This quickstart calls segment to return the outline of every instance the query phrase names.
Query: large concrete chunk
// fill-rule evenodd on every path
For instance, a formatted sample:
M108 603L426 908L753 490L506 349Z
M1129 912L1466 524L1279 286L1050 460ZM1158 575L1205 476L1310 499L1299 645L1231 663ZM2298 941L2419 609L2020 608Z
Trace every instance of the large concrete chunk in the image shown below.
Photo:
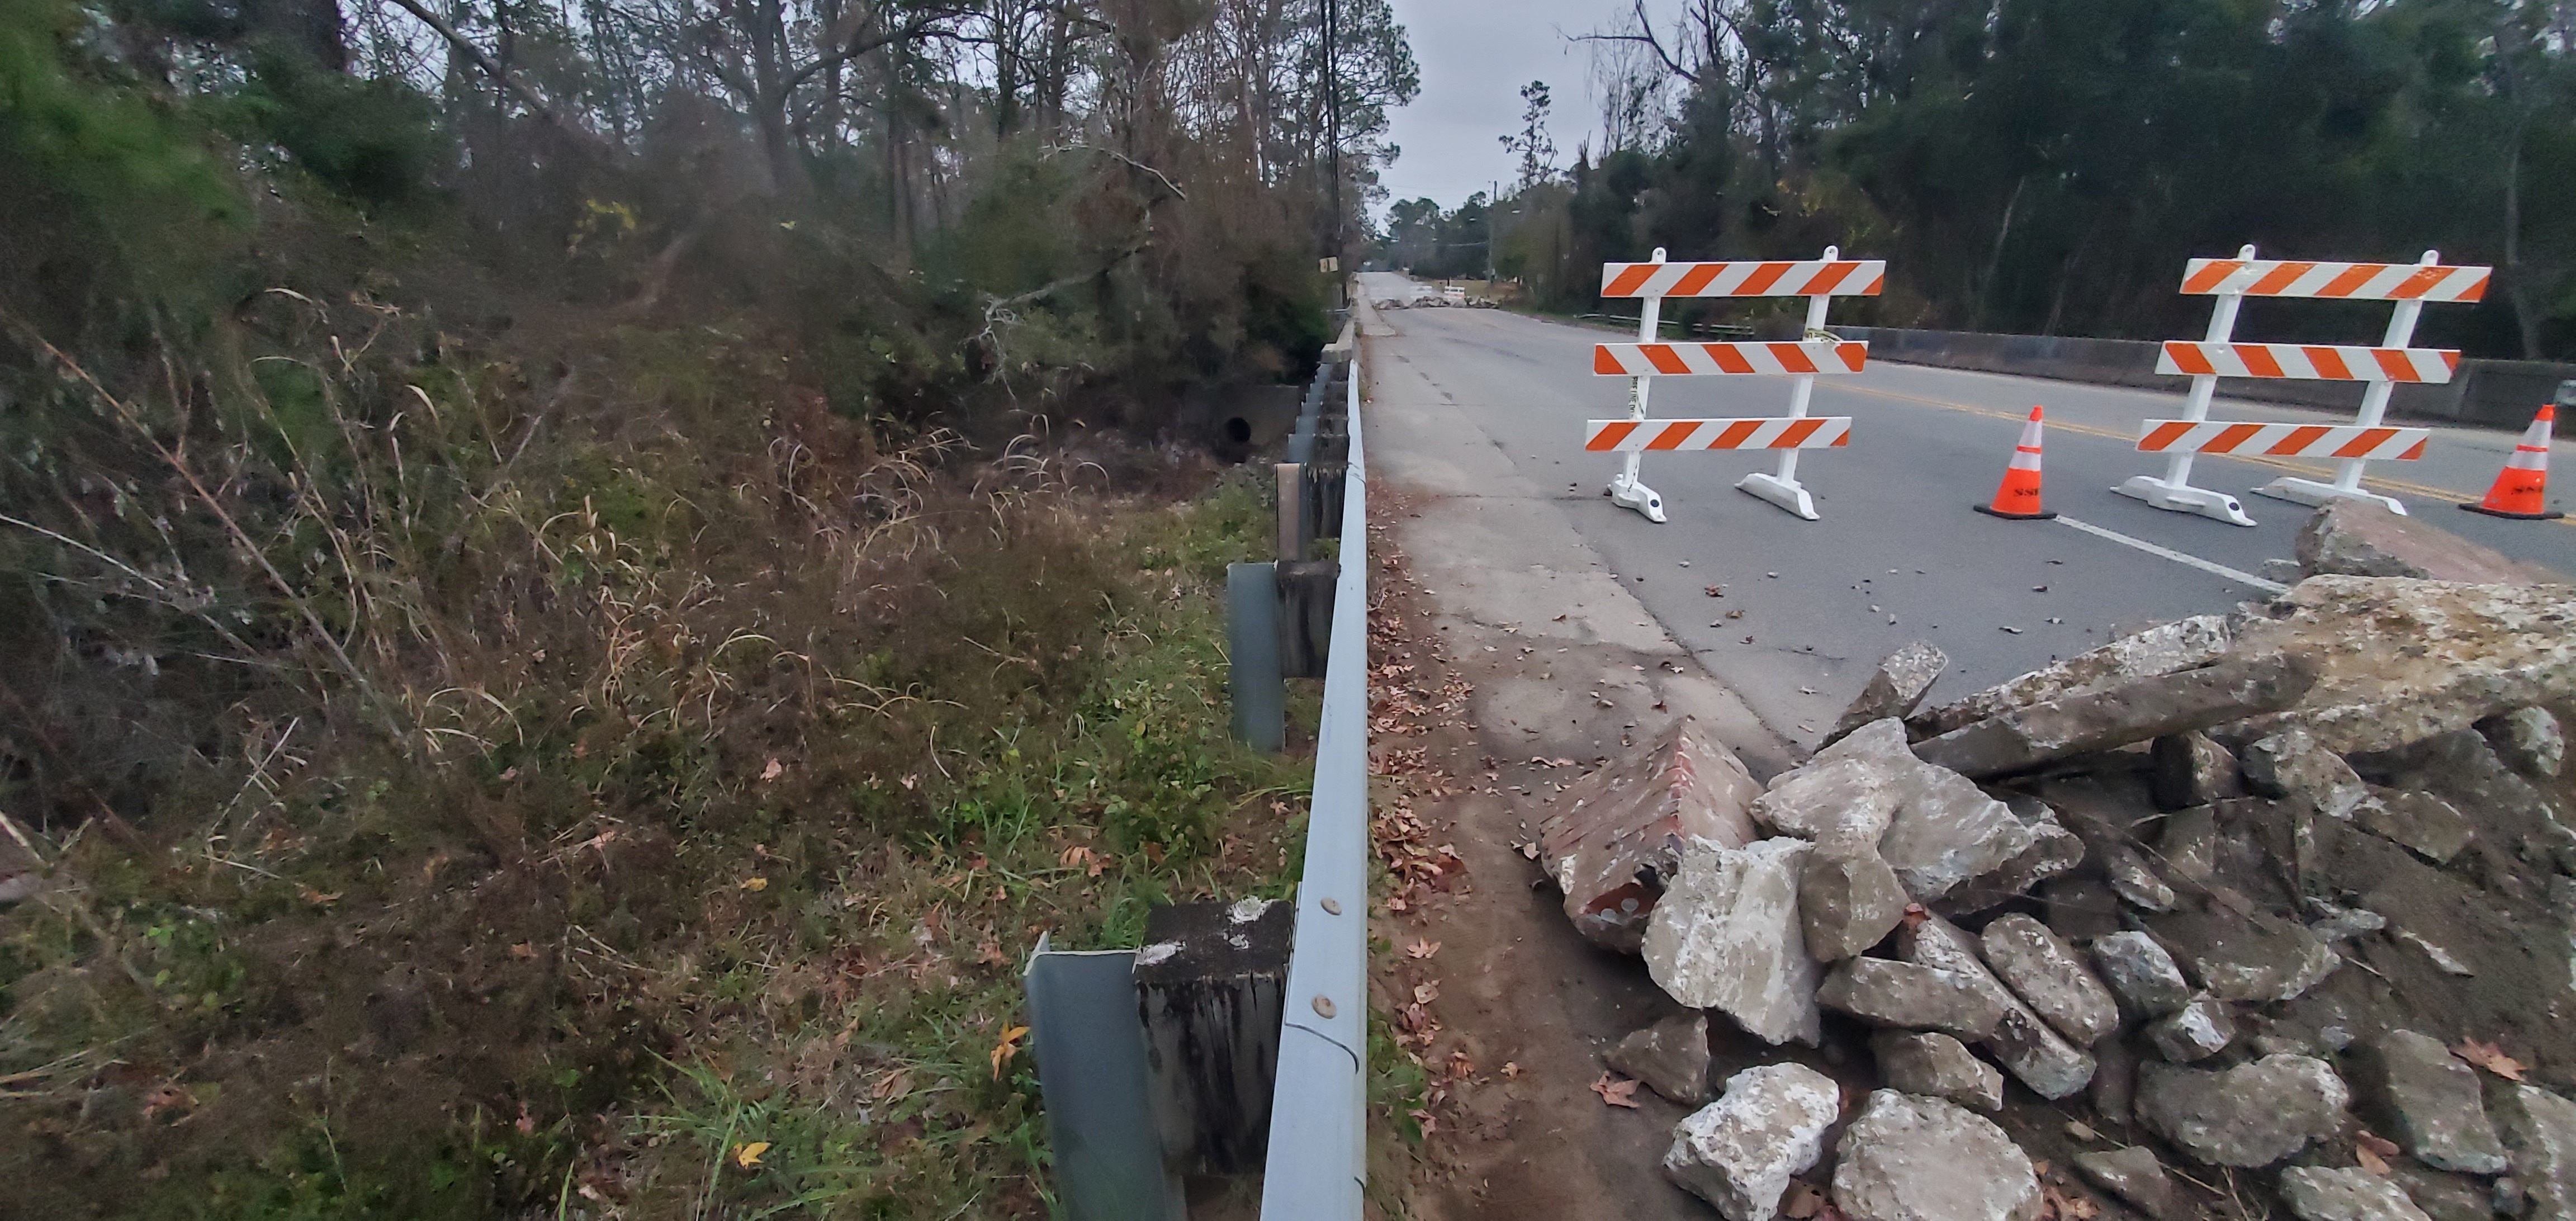
M2309 1167L2293 1167L2283 1171L2279 1181L2280 1193L2294 1215L2304 1221L2431 1221L2399 1187L2364 1170Z
M1903 646L1883 659L1872 673L1863 688L1822 741L1828 745L1863 726L1882 719L1904 717L1912 713L1945 668L1948 659L1942 651L1925 641L1914 641Z
M2525 1221L2569 1221L2576 1218L2576 1104L2533 1085L2500 1083L2490 1099L2506 1146L2511 1173L2526 1199Z
M2148 629L1943 706L1915 714L1907 719L1907 731L1916 739L1935 737L2024 706L2105 690L2135 680L2207 665L2229 649L2232 631L2224 616L2206 615L2186 619Z
M1983 1044L2005 1069L2044 1099L2057 1100L2083 1090L2097 1066L2092 1056L2068 1043L1992 974L1983 961L1976 939L1943 919L1930 917L1908 923L1899 930L1898 949L1906 961L1963 975L2003 1006L2006 1014Z
M1708 1028L1705 1013L1694 1011L1672 1016L1628 1035L1604 1059L1609 1068L1642 1082L1667 1099L1684 1105L1699 1106L1710 1100Z
M2241 761L2246 786L2261 795L2274 798L2296 798L2307 801L2319 814L2338 819L2348 819L2368 795L2366 785L2342 757L2326 749L2304 731L2292 729L2257 740L2247 747Z
M2149 1129L2197 1159L2215 1165L2250 1168L2272 1164L2337 1131L2343 1123L2350 1093L2324 1061L2292 1054L2276 1054L2222 1071L2206 1071L2150 1062L2141 1066L2135 1107L2138 1119Z
M1871 958L1855 958L1837 965L1817 991L1817 1004L1881 1026L1942 1031L1973 1040L1991 1038L2007 1007L1973 975L1905 962Z
M1928 902L1977 877L1995 871L2031 847L2035 834L2010 810L1958 774L1923 762L1907 747L1901 723L1891 718L1872 722L1813 756L1806 766L1781 775L1752 806L1753 818L1774 830L1829 845L1872 844L1915 901Z
M1919 763L1906 773L1903 794L1894 817L1877 847L1912 897L1924 903L1941 897L1963 884L1995 871L2033 846L2035 833L2002 802L1991 799L1966 778L1944 768Z
M2563 728L2552 713L2541 707L2526 707L2481 720L2476 725L2500 758L2516 770L2532 777L2555 777L2560 773L2565 751Z
M2086 849L2081 837L2058 821L2052 808L2035 799L2016 795L2005 803L2031 833L2031 845L1989 872L1959 885L1930 906L1936 913L1951 917L1976 913L2030 893L2039 883L2073 871L2082 863Z
M2140 1211L2151 1221L2172 1221L2178 1214L2172 1183L2152 1151L2142 1146L2130 1146L2114 1150L2076 1153L2072 1160L2079 1172L2088 1180Z
M2136 680L2107 690L2017 708L1917 744L1915 752L1922 760L1980 779L2027 770L2052 761L2231 722L2292 707L2313 680L2297 657L2278 656L2249 659L2227 659L2203 668Z
M2132 1013L2140 1017L2159 1017L2179 1011L2192 999L2190 985L2169 953L2144 932L2125 931L2096 938L2090 946L2099 972Z
M2568 579L2550 570L2515 561L2499 552L2435 527L2422 518L2390 512L2382 505L2352 500L2335 500L2313 514L2297 536L2294 552L2303 578L2321 575L2412 578L2478 584L2564 584Z
M1685 850L1681 871L1654 910L1641 945L1651 977L1671 996L1688 1007L1720 1010L1752 1034L1774 1044L1795 1040L1814 1045L1820 1033L1815 993L1822 969L1807 951L1797 905L1799 875L1814 846L1802 840L1782 838L1759 841L1740 849L1692 845Z
M2178 810L2210 804L2241 793L2237 759L2227 750L2202 733L2192 732L2155 738L2152 750L2152 796L2159 809Z
M1720 1099L1678 1123L1663 1163L1666 1173L1678 1184L1709 1202L1729 1221L1770 1221L1791 1178L1814 1165L1822 1153L1824 1132L1840 1115L1840 1089L1832 1079L1801 1065L1787 1063L1746 1069L1728 1080Z
M2002 1109L2003 1077L1998 1069L1977 1059L1959 1039L1939 1032L1905 1033L1886 1029L1873 1036L1871 1044L1881 1076L1889 1088L1912 1094L1938 1098L1992 1112Z
M1707 738L1687 716L1663 736L1568 786L1556 799L1538 827L1542 865L1561 888L1568 917L1584 937L1619 952L1637 953L1645 925L1669 881L1678 873L1683 845L1694 839L1736 849L1757 838L1747 809L1761 791L1738 758L1726 747Z
M2086 967L2078 953L2044 925L2029 916L2013 912L1989 923L1979 942L1986 962L2011 990L2053 1027L2078 1047L2089 1046L2118 1028L2118 1005L2108 988Z
M2315 682L2293 709L2257 718L2248 728L2255 736L2291 727L2305 728L2328 749L2341 754L2387 750L2449 732L2524 706L2562 703L2576 696L2576 587L2455 584L2390 578L2321 576L2308 579L2236 626L2232 657L2297 657L2314 669Z
M2172 949L2206 992L2220 1000L2246 1002L2287 1001L2298 997L2337 968L2342 960L2328 945L2302 926L2257 910L2240 916L2232 912L2178 913L2148 922L2160 941Z
M1864 1110L1839 1139L1832 1202L1849 1221L2035 1221L2043 1208L2040 1187L2029 1157L1991 1122L1949 1102L1883 1089L1872 1093Z
M2149 1023L2142 1030L2145 1039L2165 1060L2176 1063L2194 1063L2221 1052L2236 1038L2238 1031L2233 1013L2225 1002L2204 996L2194 999L2179 1011Z
M1856 843L1829 842L1821 846L1802 871L1799 896L1801 918L1809 952L1820 961L1830 962L1857 956L1884 939L1903 917L1909 899L1895 873L1871 846Z
M2417 790L2372 789L2370 797L2354 809L2355 823L2365 830L2399 844L2436 865L2446 865L2475 839L2475 825L2452 804L2433 794Z
M2506 1153L2486 1113L2476 1072L2451 1054L2441 1042L2414 1031L2397 1030L2372 1043L2353 1049L2354 1082L2365 1107L2416 1159L2439 1169L2482 1175L2502 1174L2507 1168Z

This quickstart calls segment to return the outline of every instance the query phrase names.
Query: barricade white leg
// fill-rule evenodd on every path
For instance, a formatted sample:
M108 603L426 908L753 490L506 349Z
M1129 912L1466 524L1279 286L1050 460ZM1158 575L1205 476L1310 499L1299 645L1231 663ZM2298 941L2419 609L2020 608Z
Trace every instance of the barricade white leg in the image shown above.
M2192 454L2174 454L2163 477L2136 476L2113 488L2114 492L2168 511L2195 513L2234 525L2250 527L2256 525L2233 496L2191 485ZM2229 341L2243 294L2218 295L2207 333L2207 342L2220 345ZM2207 419L2218 378L2214 375L2194 376L2184 418L2196 423ZM2241 249L2238 257L2251 260L2256 252L2250 243Z
M2363 459L2342 460L2336 478L2329 483L2284 476L2256 489L2257 494L2319 507L2339 498L2372 501L2401 516L2408 513L2403 503L2394 498L2362 490L2359 485L2366 463ZM2422 300L2401 300L2396 303L2381 346L2389 348L2408 347L2422 308ZM2356 424L2365 427L2379 426L2393 392L2393 384L2381 381L2368 385ZM2438 251L2426 250L2418 265L2438 266Z
M1638 480L1639 455L1632 452L1624 455L1623 470L1614 477L1607 490L1614 503L1638 512L1649 520L1660 524L1667 521L1658 493Z
M1811 496L1796 479L1798 453L1794 448L1782 451L1775 474L1753 473L1738 482L1737 489L1773 504L1805 520L1819 520ZM1823 296L1809 297L1802 339L1814 339L1823 332L1824 321L1830 298ZM1793 384L1791 418L1808 417L1814 382L1814 375L1799 375ZM1822 256L1828 263L1839 258L1839 247L1828 246Z
M1613 479L1605 492L1615 504L1636 511L1658 525L1668 522L1659 495L1639 479L1641 456L1634 451L1623 455L1622 470ZM1654 343L1658 338L1661 297L1645 297L1641 303L1640 343ZM1652 378L1642 375L1632 378L1630 419L1645 420ZM1650 262L1666 262L1666 249L1657 246Z

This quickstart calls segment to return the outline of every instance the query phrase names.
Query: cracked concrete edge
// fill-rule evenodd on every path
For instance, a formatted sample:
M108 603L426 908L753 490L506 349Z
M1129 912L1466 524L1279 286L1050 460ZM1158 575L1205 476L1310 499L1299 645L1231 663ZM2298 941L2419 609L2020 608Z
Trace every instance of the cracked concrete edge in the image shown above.
M1361 299L1362 385L1372 487L1390 493L1373 501L1433 610L1436 628L1448 628L1452 656L1476 672L1475 723L1488 752L1503 760L1536 754L1590 758L1660 732L1679 716L1693 716L1763 779L1796 764L1799 754L1791 738L1765 722L1740 695L1711 675L1616 578L1566 517L1560 499L1521 476L1464 409L1409 377L1381 342L1400 335Z

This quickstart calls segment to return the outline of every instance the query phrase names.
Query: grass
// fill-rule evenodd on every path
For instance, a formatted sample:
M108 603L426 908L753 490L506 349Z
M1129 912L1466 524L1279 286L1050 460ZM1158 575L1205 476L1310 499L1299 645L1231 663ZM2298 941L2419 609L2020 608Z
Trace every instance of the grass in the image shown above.
M45 406L92 467L125 470L120 503L54 469L0 469L11 503L68 506L7 536L19 623L50 625L9 693L29 726L127 725L115 734L55 733L32 781L12 779L8 844L46 880L37 897L0 911L0 1165L31 1215L169 1217L1029 1217L1047 1212L1046 1157L1017 973L1041 931L1068 947L1134 945L1155 902L1286 893L1304 810L1305 769L1227 741L1221 614L1224 563L1262 553L1270 516L1257 481L1196 475L1186 496L1097 490L1170 481L1161 456L1102 444L1078 454L885 432L829 414L750 328L586 335L550 387L522 355L429 341L424 322L369 315L387 333L333 334L346 310L309 304L306 337L343 355L235 377L220 360L158 378L55 369Z

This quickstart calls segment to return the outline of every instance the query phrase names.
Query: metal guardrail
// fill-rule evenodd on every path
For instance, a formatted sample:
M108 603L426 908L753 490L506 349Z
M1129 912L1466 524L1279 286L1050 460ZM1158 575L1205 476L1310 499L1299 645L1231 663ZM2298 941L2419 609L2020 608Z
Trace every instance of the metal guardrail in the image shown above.
M1297 903L1261 1207L1263 1221L1356 1221L1361 1215L1365 1167L1368 869L1367 577L1369 570L1359 355L1355 321L1338 342L1351 366L1347 389L1348 469L1344 485L1338 564L1307 841Z

